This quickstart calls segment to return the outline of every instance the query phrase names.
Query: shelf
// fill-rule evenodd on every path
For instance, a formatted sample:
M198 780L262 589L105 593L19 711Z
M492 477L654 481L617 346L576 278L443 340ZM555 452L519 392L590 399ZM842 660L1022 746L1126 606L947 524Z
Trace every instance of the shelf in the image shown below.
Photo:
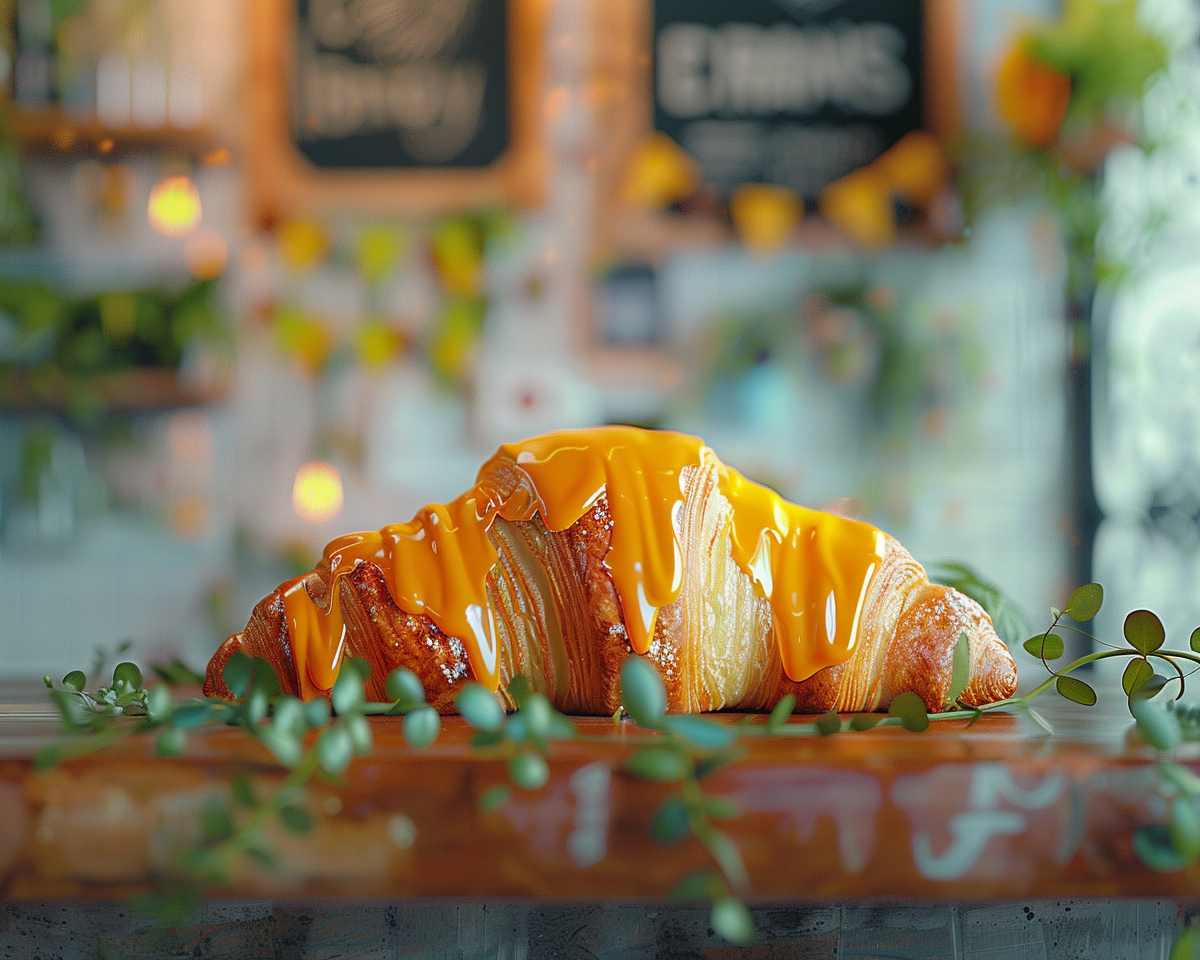
M0 412L60 412L69 408L71 393L85 385L93 391L105 412L118 413L201 405L220 401L227 394L228 384L225 377L214 383L199 385L184 383L172 369L145 367L98 375L91 378L77 378L74 384L64 376L43 388L34 389L27 374L15 373L0 379Z
M100 123L93 117L73 115L56 107L34 110L10 106L7 118L12 132L24 152L37 155L66 156L120 156L148 152L174 152L192 156L204 155L217 150L220 146L213 130L206 126L189 129L179 129L168 126L150 129L137 127L111 128Z

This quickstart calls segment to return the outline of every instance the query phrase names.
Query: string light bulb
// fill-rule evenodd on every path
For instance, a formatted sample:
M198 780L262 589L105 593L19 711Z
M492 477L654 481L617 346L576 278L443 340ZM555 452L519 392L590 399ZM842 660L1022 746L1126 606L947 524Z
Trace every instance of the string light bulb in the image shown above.
M148 205L148 220L153 229L167 237L182 237L193 231L200 224L202 215L200 197L195 184L190 177L184 175L168 176L154 186L150 194Z
M305 521L315 524L322 524L336 517L341 511L344 501L343 485L340 474L334 466L325 462L315 461L304 465L297 472L294 482L292 500L294 511Z

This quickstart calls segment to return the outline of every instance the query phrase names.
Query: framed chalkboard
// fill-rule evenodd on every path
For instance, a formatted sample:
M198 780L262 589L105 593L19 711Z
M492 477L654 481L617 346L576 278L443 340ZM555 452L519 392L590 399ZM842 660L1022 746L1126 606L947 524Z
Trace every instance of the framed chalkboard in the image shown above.
M654 128L670 136L697 161L705 181L722 192L749 181L784 185L811 199L832 181L871 162L906 133L925 127L923 57L923 0L689 0L654 0L652 93Z
M257 0L251 7L253 20L250 150L251 194L260 219L268 221L302 210L429 212L491 204L536 202L540 189L542 161L537 107L542 6L537 0Z
M623 208L618 187L622 172L638 143L653 130L668 136L696 162L705 183L719 199L742 182L770 183L789 187L811 202L827 184L872 161L912 130L928 130L947 142L955 138L958 120L956 61L957 8L954 0L606 0L595 27L608 41L598 64L601 86L615 93L604 105L600 122L607 133L599 152L597 244L601 251L652 256L677 243L720 242L728 235L720 222L701 216L653 216Z

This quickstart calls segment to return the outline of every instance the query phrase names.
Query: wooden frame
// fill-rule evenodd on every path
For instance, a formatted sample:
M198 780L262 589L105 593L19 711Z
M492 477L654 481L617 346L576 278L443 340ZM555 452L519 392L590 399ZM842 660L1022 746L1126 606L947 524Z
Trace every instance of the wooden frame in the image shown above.
M618 186L628 157L643 137L652 130L652 0L603 0L595 4L594 30L597 126L604 136L597 138L595 162L596 205L594 251L599 259L622 256L654 260L673 247L688 245L712 245L729 241L731 234L724 222L713 217L676 215L636 210L620 202ZM959 19L958 0L924 0L924 111L928 130L950 146L960 135L958 55ZM822 244L844 242L833 229L808 217L801 226L798 240Z
M255 0L248 4L251 45L248 79L247 182L250 207L258 224L270 224L296 213L359 213L422 215L500 204L530 206L540 203L546 165L541 132L542 49L546 0L508 0L511 139L507 151L487 168L406 169L384 170L374 168L326 170L315 167L298 152L289 131L289 100L294 0Z

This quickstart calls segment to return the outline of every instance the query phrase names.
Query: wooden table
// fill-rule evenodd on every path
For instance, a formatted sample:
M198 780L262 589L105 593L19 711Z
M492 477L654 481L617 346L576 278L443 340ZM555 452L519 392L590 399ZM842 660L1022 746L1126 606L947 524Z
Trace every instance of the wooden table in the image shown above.
M1200 872L1157 873L1141 865L1130 842L1136 826L1166 819L1152 752L1130 737L1131 722L1122 703L1082 708L1047 695L1039 706L1057 731L1049 737L1015 716L987 716L970 728L960 722L937 723L922 735L891 727L818 739L750 739L745 758L704 780L706 791L732 799L742 814L723 825L746 859L757 916L787 903L818 911L884 902L954 905L987 901L1030 904L1069 903L1076 898L1158 898L1168 927L1199 888ZM313 782L306 802L317 828L304 838L272 828L280 864L273 870L241 863L229 895L273 902L351 897L413 905L415 898L435 898L428 910L460 909L466 902L546 905L549 900L620 904L660 902L683 875L712 864L695 839L660 845L648 833L654 812L676 788L639 779L621 770L632 728L603 719L580 722L602 742L554 744L547 787L516 792L498 811L480 812L477 799L488 786L507 781L503 762L469 748L470 729L458 718L446 718L438 741L423 751L404 745L397 719L373 719L374 753L355 762L343 787ZM150 890L178 875L176 856L195 839L199 812L208 797L226 794L232 773L242 771L261 792L284 776L267 753L236 730L218 730L193 739L182 759L157 758L150 739L133 738L45 773L33 773L30 757L55 734L55 714L33 687L0 687L0 880L8 906L70 899L90 902ZM1186 762L1200 760L1200 747L1186 746L1177 755Z

